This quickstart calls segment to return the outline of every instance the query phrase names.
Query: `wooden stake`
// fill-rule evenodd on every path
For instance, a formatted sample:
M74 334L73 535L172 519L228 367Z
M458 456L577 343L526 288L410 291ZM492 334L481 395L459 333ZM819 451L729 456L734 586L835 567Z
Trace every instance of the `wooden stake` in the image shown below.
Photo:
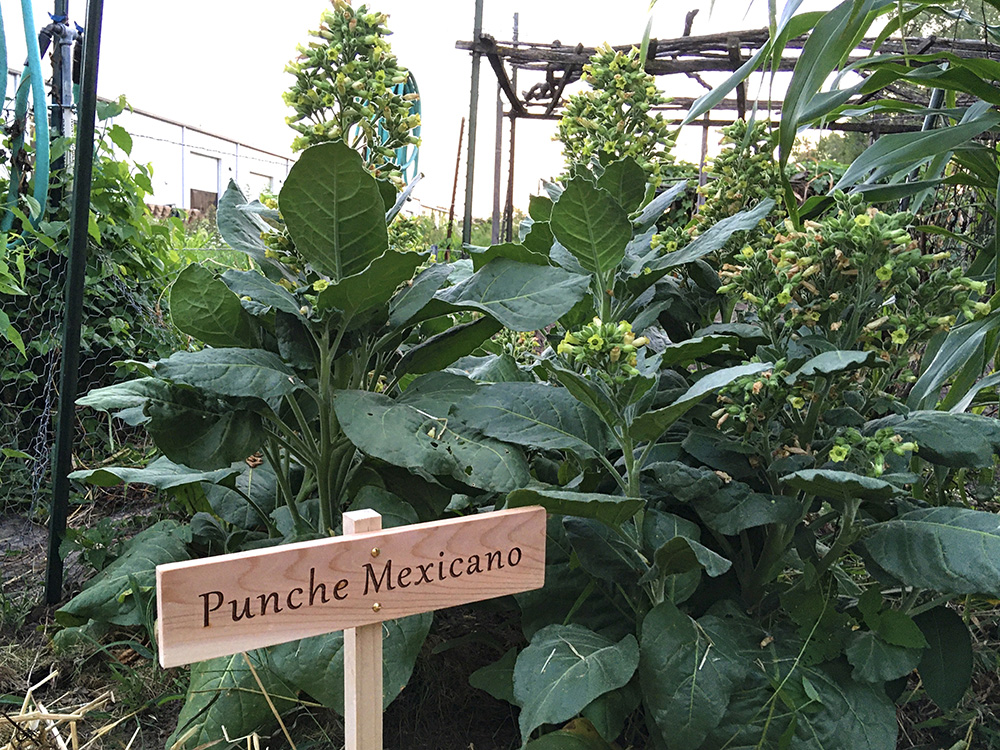
M383 698L382 683L382 622L344 630L345 727L345 750L383 750L382 709ZM343 534L347 535L381 530L381 516L372 509L343 513ZM371 557L378 557L381 551L373 547ZM372 602L373 609L382 607L378 602Z

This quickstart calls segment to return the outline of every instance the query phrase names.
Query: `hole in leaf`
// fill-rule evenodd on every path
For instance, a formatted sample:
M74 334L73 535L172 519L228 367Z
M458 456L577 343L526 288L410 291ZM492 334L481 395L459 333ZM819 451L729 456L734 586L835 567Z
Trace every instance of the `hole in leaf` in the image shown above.
M467 476L471 476L473 472L473 469L471 465L467 465L464 470L464 471Z

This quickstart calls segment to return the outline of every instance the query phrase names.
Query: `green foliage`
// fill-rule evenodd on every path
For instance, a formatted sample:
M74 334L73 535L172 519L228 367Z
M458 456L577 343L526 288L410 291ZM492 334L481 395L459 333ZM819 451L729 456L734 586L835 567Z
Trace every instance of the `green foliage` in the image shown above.
M286 71L295 76L296 82L282 98L296 113L285 120L300 134L293 143L293 149L298 150L329 141L343 140L364 154L366 166L378 177L399 177L398 169L394 162L396 148L420 142L411 132L420 124L419 114L411 114L412 101L419 95L395 93L394 87L407 81L408 71L399 65L385 37L391 33L385 25L388 17L384 14L368 11L365 4L356 9L343 0L333 0L333 9L324 11L320 28L310 34L316 41L298 47L300 56L286 66Z

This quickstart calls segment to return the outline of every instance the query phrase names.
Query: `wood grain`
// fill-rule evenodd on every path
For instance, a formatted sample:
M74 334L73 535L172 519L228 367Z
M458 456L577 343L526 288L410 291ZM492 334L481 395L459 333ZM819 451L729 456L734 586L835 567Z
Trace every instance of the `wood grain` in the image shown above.
M544 584L545 512L542 507L527 507L283 546L157 566L157 597L160 664L170 667L428 611L538 588Z
M382 665L382 623L345 629L344 634L345 737L345 750L382 750L383 730L382 712L383 696ZM381 517L377 512L367 509L343 514L343 531L345 536L381 530Z

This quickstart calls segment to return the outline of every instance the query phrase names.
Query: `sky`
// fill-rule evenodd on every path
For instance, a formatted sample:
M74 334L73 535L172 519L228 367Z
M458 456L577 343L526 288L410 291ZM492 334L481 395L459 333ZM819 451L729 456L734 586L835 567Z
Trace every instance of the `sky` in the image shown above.
M163 3L128 0L105 0L98 90L101 97L116 98L122 94L135 107L277 153L287 154L295 134L283 121L289 111L280 98L292 80L282 69L296 54L295 45L307 42L329 0L288 0L278 3L255 0L173 0ZM378 0L367 7L389 14L390 41L400 63L412 71L420 87L423 123L419 167L425 177L414 193L423 205L447 208L451 198L461 117L468 117L471 74L471 54L454 48L456 40L471 40L475 0ZM660 0L649 12L649 0L577 0L484 0L483 30L501 41L511 39L514 13L518 13L520 41L599 45L640 42L649 15L653 17L652 37L669 38L680 36L688 10L700 9L693 28L694 35L766 27L767 0ZM517 124L515 205L526 209L529 194L538 192L540 180L555 176L563 169L559 144L552 141L556 122L521 120ZM496 82L485 59L482 66L473 207L476 216L489 216L492 204L495 140ZM19 66L25 52L19 0L0 0L11 66ZM681 76L661 77L658 82L667 95L698 96L700 87ZM702 131L689 127L679 142L676 154L697 162ZM53 1L33 0L36 27L47 24ZM85 0L68 0L70 18L83 25L86 17ZM833 7L833 0L805 0L798 12ZM457 214L461 216L465 173L465 149L463 145ZM524 90L536 81L522 78L517 89Z

